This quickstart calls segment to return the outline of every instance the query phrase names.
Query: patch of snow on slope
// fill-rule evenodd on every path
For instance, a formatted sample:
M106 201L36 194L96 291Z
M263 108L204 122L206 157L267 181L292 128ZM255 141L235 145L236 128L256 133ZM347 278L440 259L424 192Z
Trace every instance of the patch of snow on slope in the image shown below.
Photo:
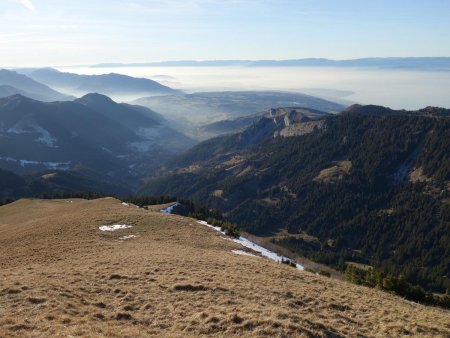
M6 131L7 133L18 134L23 134L30 133L30 130L26 130L23 128L18 124L10 128Z
M100 226L99 229L101 231L115 231L121 229L131 228L132 226L124 224L117 224L113 225L105 226Z
M220 229L222 228L214 226L209 224L205 221L198 221L198 223L204 225L217 231L224 235L225 235L225 232Z
M124 236L119 238L119 240L126 240L134 238L137 238L137 235L127 235L129 236Z
M22 167L25 167L25 165L42 165L49 169L58 170L56 169L63 170L68 170L71 162L44 162L28 160L15 160L19 162Z
M46 145L51 148L56 148L58 147L56 143L57 142L56 138L51 135L47 130L38 125L34 127L35 131L41 134L41 136L37 139L35 140Z
M10 157L1 157L0 155L0 160L2 160L12 162L16 162L19 161L15 159Z
M164 209L160 210L161 213L166 214L172 214L174 207L178 206L179 204L178 202Z
M252 242L244 237L240 236L239 238L233 239L234 242L239 244L250 249L259 253L263 256L276 262L282 262L283 260L287 260L292 261L288 257L282 256L275 253L267 249ZM211 225L204 221L198 221L198 223L204 225L213 229L223 234L224 234L219 227L215 227ZM304 270L303 266L295 262L297 268L300 270Z
M4 157L0 156L0 161L4 161L13 162L19 163L21 167L25 167L27 165L41 165L47 168L48 169L54 169L65 170L69 169L72 162L68 161L69 162L42 162L38 161L22 160L18 160L14 158L10 157Z
M36 140L36 141L44 144L51 148L55 148L59 147L56 145L57 139L50 134L51 133L39 125L32 122L27 122L21 121L7 130L7 133L14 134L19 134L36 133L41 135Z
M45 162L30 160L15 159L10 157L1 157L0 155L0 160L11 162L15 162L20 164L20 166L24 167L27 165L40 165L44 166L49 169L57 170L68 170L70 167L71 162L70 161L66 162Z
M122 202L122 205L125 206L129 206L129 204L124 202Z
M112 151L111 150L107 148L102 146L101 149L106 152L108 153L112 153Z

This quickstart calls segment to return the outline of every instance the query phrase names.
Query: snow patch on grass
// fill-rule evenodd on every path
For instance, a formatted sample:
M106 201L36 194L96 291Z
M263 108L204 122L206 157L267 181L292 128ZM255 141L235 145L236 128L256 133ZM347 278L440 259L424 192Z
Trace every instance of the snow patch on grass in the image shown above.
M119 240L126 240L134 238L136 238L139 236L135 235L127 235L129 236L124 236L119 238Z
M252 242L244 237L240 236L239 238L233 239L234 242L239 244L256 252L267 258L276 262L282 262L283 260L287 260L292 261L287 257L281 256L267 249ZM226 234L219 228L221 227L216 227L209 224L205 221L198 221L198 223L204 225L217 231L223 234ZM304 270L303 266L295 262L296 268L300 270Z
M198 223L204 225L217 231L224 235L225 235L225 232L220 229L222 228L214 226L209 224L205 221L198 221Z
M100 226L99 229L101 231L115 231L121 229L131 228L132 227L131 225L121 224L116 224L114 225L110 225Z
M178 206L179 204L178 202L164 209L160 210L161 213L166 214L172 214L174 207Z

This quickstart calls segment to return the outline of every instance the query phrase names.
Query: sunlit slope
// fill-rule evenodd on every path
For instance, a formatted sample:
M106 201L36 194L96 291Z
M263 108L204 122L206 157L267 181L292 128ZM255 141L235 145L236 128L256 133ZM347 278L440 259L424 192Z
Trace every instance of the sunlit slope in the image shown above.
M412 304L389 294L318 276L258 257L236 255L231 250L244 248L191 219L137 208L111 198L90 201L82 200L21 200L0 208L0 337L68 337L133 337L156 336L174 337L223 336L265 336L269 337L300 336L400 336L404 335L443 336L450 335L450 313L444 310ZM100 225L128 224L132 227L113 231L99 231ZM123 240L119 239L131 235L138 236Z

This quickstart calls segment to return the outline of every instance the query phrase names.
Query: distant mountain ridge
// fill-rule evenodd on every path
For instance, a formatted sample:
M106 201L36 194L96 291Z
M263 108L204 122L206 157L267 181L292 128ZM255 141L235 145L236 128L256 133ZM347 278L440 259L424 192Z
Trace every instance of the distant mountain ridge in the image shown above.
M103 94L124 101L124 99L130 100L145 96L176 94L180 92L149 79L133 77L114 73L98 75L82 75L73 73L61 72L52 68L42 68L34 70L25 70L29 77L35 80L62 91L68 92L76 96L80 96L94 92Z
M342 60L335 60L323 58L312 58L281 60L209 60L199 61L191 60L169 61L124 64L122 63L109 63L99 64L90 66L96 68L104 68L129 66L142 67L146 66L151 67L207 67L234 66L257 67L368 67L391 68L408 68L431 69L450 69L450 57L373 57L371 58L366 58Z
M17 73L17 72L4 69L0 69L0 97L5 97L16 94L20 94L36 100L47 101L45 102L58 101L70 100L74 98L58 92L44 84L38 82L25 75Z

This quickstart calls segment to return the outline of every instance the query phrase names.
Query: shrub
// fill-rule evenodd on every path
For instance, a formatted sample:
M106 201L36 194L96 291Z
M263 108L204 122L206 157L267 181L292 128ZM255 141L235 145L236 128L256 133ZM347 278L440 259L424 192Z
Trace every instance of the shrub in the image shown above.
M296 267L296 263L293 261L289 259L286 259L282 258L281 263L284 264L288 265L292 267Z
M321 269L319 272L320 275L328 277L331 277L331 275L329 271Z

